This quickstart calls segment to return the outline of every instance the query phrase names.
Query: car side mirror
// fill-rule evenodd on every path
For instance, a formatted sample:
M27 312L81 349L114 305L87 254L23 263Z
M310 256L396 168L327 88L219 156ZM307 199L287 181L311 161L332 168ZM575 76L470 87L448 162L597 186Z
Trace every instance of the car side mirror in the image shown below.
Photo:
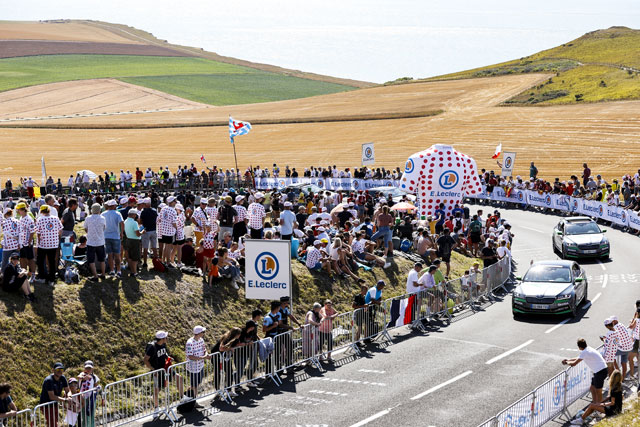
M560 230L556 230L556 234L562 236L563 234L564 233Z
M576 278L575 281L576 283L580 283L583 282L583 278Z
M603 233L606 233L608 231L605 229L601 229L602 234Z
M517 276L516 279L518 281L522 281L522 276Z

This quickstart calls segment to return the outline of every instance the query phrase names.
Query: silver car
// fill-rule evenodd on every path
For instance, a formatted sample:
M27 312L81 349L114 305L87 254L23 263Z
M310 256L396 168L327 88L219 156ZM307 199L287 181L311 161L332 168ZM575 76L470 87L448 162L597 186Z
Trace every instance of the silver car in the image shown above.
M512 293L512 310L514 317L524 314L538 314L542 313L553 314L569 314L572 318L577 315L579 305L587 301L588 295L588 281L584 271L576 261L570 261L559 260L555 261L542 261L534 263L529 269L523 278L517 278L521 281Z
M561 254L562 258L584 258L588 257L599 258L608 258L610 253L610 244L608 239L603 234L607 231L601 229L595 221L588 217L579 216L575 217L564 218L555 226L552 237L553 251Z

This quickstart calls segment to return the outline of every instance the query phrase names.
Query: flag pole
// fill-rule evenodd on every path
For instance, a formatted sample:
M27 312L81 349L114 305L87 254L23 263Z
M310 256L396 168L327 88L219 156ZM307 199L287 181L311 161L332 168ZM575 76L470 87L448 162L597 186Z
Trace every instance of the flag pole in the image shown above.
M233 147L235 164L236 170L236 180L239 184L239 176L240 178L239 172L236 153L235 144L236 143L232 142Z

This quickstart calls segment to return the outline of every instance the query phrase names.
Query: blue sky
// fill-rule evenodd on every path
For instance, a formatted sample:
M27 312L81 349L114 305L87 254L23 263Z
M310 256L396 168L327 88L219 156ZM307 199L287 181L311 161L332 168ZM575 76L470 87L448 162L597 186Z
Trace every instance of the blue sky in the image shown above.
M524 56L575 39L586 32L615 25L640 28L640 1L622 0L599 1L589 0L574 1L462 0L397 0L393 1L371 0L296 0L235 0L224 2L216 0L189 0L182 2L162 0L110 0L94 1L64 0L50 1L22 0L18 3L1 0L3 20L37 20L67 18L100 20L126 24L151 32L156 36L174 43L196 46L224 55L317 73L377 82L382 82L404 76L425 77L487 65Z

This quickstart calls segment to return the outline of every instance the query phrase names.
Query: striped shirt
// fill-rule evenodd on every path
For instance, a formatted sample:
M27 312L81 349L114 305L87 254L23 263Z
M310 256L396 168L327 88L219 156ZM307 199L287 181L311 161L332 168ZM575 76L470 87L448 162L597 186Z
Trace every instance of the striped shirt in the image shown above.
M207 220L207 217L205 211L200 207L198 207L194 212L192 218L192 220L194 231L200 232L204 232L204 228L206 224Z
M60 240L60 232L63 228L60 220L58 217L54 217L50 216L40 216L36 223L36 229L38 236L38 247L42 249L54 249L58 247Z
M33 219L28 215L26 215L20 219L19 224L19 243L20 247L26 247L32 245L32 235L35 231L35 224Z
M160 236L174 236L176 233L176 229L173 224L177 222L177 213L174 207L167 206L162 209L160 215L161 220L160 225Z
M247 215L247 211L245 207L240 205L235 205L232 207L236 210L237 214L236 218L236 222L242 222L246 219Z
M19 249L19 221L13 217L3 218L2 222L3 242L2 240L3 251L7 251Z
M252 203L249 207L247 212L249 221L249 227L253 229L259 230L263 228L263 221L266 216L266 212L265 211L264 206L258 203Z

